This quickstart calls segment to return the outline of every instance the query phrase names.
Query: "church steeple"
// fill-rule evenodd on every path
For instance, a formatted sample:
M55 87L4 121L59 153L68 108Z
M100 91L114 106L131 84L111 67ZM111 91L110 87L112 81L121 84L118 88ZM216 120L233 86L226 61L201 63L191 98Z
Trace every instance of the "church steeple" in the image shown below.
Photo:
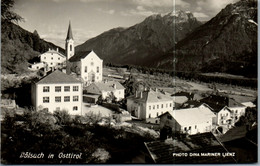
M66 40L73 39L72 31L71 26L71 22L69 20L69 25L68 29L67 36Z
M69 60L74 54L74 40L72 34L71 22L69 22L69 25L67 35L65 44L66 56L67 60Z

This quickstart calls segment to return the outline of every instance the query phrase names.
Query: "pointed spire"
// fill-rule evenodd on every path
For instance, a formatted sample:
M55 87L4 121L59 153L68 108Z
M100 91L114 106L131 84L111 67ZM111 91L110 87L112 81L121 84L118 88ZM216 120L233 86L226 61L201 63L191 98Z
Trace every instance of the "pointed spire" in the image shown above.
M73 39L72 33L71 24L69 20L69 25L68 29L67 36L66 40Z

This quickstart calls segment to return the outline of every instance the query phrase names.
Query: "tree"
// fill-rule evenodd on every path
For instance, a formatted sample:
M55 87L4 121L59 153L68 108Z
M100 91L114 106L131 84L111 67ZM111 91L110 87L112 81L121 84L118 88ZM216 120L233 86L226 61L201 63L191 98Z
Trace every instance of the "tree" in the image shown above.
M17 14L10 10L13 8L13 7L15 3L14 0L2 0L1 3L1 17L2 21L4 20L10 22L19 23L17 22L22 21L24 20L21 16Z

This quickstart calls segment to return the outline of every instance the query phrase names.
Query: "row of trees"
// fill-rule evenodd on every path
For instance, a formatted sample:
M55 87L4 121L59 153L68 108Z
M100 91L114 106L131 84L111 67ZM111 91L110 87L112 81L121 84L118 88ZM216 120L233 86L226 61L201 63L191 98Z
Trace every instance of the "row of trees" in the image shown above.
M145 136L135 133L127 132L122 128L115 129L108 125L101 126L97 124L103 119L96 115L89 115L72 117L65 111L57 111L52 114L46 111L36 111L32 109L26 109L23 115L17 115L15 111L5 110L5 117L1 124L1 162L4 164L74 164L97 163L122 163L130 159L139 152L143 146L143 142L152 140L152 137L148 134ZM67 153L72 153L77 154L82 153L82 157L79 159L62 159L57 156L60 152ZM44 153L44 158L34 159L36 158L20 158L21 152ZM54 158L48 158L49 153L55 154Z

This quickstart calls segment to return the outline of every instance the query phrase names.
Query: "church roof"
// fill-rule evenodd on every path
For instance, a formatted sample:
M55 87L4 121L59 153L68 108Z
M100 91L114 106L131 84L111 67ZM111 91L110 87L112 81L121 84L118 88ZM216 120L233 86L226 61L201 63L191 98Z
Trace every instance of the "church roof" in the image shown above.
M66 40L73 39L72 31L70 21L69 24L67 35Z
M90 55L88 54L92 51L81 51L79 52L75 52L77 53L68 60L71 62L76 62L82 60L80 59L84 59L87 55Z
M68 83L81 83L81 81L80 81L75 78L60 71L58 70L56 70L42 78L37 82L35 83L38 84L56 84L61 83L59 84Z

